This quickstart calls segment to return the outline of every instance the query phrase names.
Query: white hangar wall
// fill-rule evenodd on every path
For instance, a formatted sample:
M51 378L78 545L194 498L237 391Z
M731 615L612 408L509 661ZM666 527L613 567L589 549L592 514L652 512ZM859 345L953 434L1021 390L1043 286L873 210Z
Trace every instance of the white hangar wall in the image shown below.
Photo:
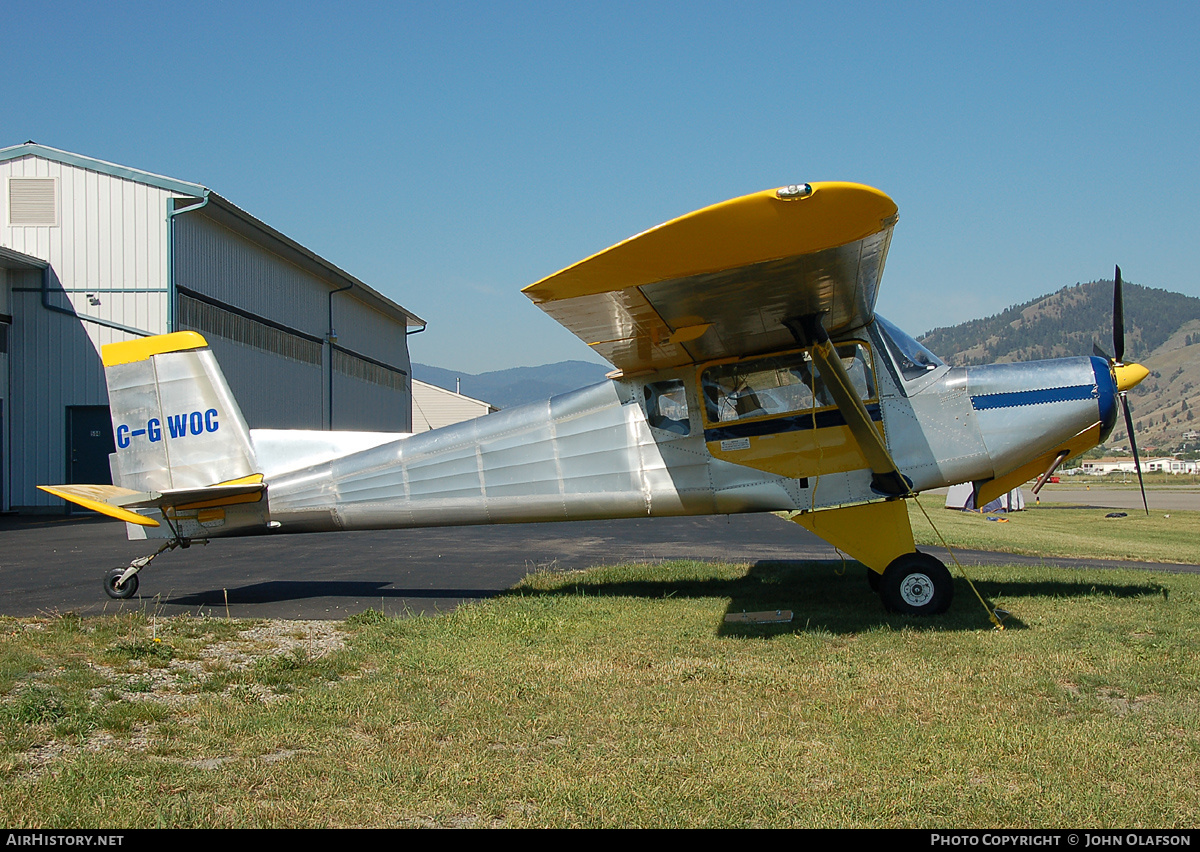
M412 432L417 433L434 429L482 416L497 411L490 403L447 390L443 388L414 379L411 384L412 388Z
M0 246L49 263L48 302L54 307L153 333L163 333L167 323L168 259L167 232L164 215L168 199L182 196L182 192L130 179L135 172L113 168L129 176L86 168L86 160L38 156L41 146L25 145L16 149L32 149L22 156L0 159L0 178L5 208L0 239ZM14 210L14 197L24 191L27 210ZM101 325L89 324L84 329L92 335Z
M10 253L5 263L10 317L6 398L2 402L6 439L0 452L0 511L22 506L49 507L62 503L36 490L36 484L69 481L79 456L72 452L71 426L85 414L97 417L108 404L98 349L103 344L136 336L120 327L160 333L167 329L167 245L162 212L172 189L85 167L81 161L37 155L37 146L21 146L20 156L0 158L0 249ZM97 321L81 321L75 314Z
M113 442L99 349L104 343L192 328L208 338L251 427L310 428L410 431L411 405L407 332L425 322L205 187L29 143L0 151L0 510L55 511L63 502L35 489L37 484L107 481L107 450L82 442ZM337 340L329 340L331 308Z
M333 272L274 236L238 219L223 199L210 199L209 204L175 219L172 260L176 298L175 328L200 331L210 342L235 395L252 427L330 429L373 431L408 431L411 423L406 313L378 298L382 310L366 302L373 294L362 285L340 280ZM331 317L339 338L328 341ZM258 282L255 287L245 287L246 280Z

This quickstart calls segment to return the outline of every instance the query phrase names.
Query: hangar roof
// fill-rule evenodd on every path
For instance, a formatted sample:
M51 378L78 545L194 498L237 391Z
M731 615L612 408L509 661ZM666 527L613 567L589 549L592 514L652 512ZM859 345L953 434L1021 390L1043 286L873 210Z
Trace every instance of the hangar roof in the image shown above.
M254 232L271 240L295 263L353 287L353 294L372 307L402 322L408 327L424 328L425 321L340 268L250 214L210 189L198 184L167 177L30 142L0 149L0 162L33 156L153 186L185 197L203 199L204 205L196 204L191 210L204 209L206 214L237 230Z

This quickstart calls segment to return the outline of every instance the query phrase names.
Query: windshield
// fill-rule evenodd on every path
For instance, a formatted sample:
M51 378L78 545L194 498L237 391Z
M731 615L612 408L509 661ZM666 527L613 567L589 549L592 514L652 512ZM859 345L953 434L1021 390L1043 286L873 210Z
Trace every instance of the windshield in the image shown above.
M939 358L902 330L877 314L875 320L889 353L905 381L913 381L944 365Z

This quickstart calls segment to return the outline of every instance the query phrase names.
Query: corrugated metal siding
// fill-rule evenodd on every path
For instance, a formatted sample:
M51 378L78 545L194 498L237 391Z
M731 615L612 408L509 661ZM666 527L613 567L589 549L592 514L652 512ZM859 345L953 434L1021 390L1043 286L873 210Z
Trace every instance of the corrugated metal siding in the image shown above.
M314 340L241 314L235 313L222 306L199 300L181 291L177 297L177 310L176 323L179 328L195 330L207 336L213 335L260 350L270 352L288 359L319 366L322 362L323 344Z
M318 337L324 337L328 320L328 284L277 255L205 216L202 210L176 217L174 262L176 284L251 313Z
M7 196L9 176L57 178L60 210L59 226L10 226L7 208L0 231L0 245L50 262L59 288L54 303L86 315L155 333L166 332L167 242L166 207L170 192L133 181L32 156L0 163L0 188ZM114 290L156 291L118 297Z
M211 334L205 334L248 425L254 428L324 429L324 374L321 366L282 358L270 352L226 340Z
M333 400L333 428L338 430L363 431L406 432L410 431L408 392L406 388L399 390L347 375L335 369Z
M329 330L330 292L345 286L346 282L316 275L207 216L203 209L177 217L175 227L175 280L178 285L240 309L323 339ZM356 299L352 290L332 294L333 326L339 333L339 345L408 372L408 349L404 325Z
M241 344L220 349L217 357L239 402L245 394L242 383L249 381L253 402L241 402L248 422L253 428L323 428L329 424L330 368L332 372L333 429L407 432L410 420L407 381L410 367L404 326L353 298L352 291L333 294L334 327L338 330L338 346L350 352L336 352L331 360L331 346L307 338L325 339L328 329L331 291L346 285L344 281L322 278L202 213L203 209L177 217L175 227L175 280L178 287L197 294L196 300L181 292L177 305L177 327L197 329L212 341L216 335ZM245 364L251 352L274 351L284 357L271 360L255 357ZM200 298L222 302L233 309L222 317L220 308L198 302ZM288 361L319 365L318 369L302 369ZM365 362L355 358L354 353L367 357Z
M385 363L410 375L409 353L405 326L353 298L351 291L333 295L333 311L334 327L338 333L338 345Z
M167 331L167 248L166 205L171 193L133 181L34 156L0 162L0 189L5 207L0 227L0 245L49 262L50 305L156 334ZM127 339L132 335L47 310L41 305L42 272L9 272L12 293L9 351L10 388L4 411L12 450L4 472L6 497L12 506L58 507L62 502L36 490L36 485L66 481L66 407L108 404L98 348L104 343ZM59 217L57 226L10 226L7 205L9 176L54 178L57 182Z
M332 366L335 372L360 381L395 391L406 392L408 384L407 371L396 369L384 363L364 358L335 346L332 352Z
M177 327L201 330L208 339L249 422L256 427L320 429L329 425L330 372L337 428L407 432L410 423L407 385L377 366L337 370L326 342L330 290L344 285L344 280L329 281L273 252L274 238L263 232L263 245L253 241L258 229L241 234L195 211L176 217L174 251L169 250L168 199L190 197L123 177L33 155L0 163L0 245L49 262L49 302L53 306L155 334L168 331L168 261L173 255L177 283L236 309L228 315L192 304L192 315L176 317ZM14 507L55 506L62 502L36 490L35 485L62 482L66 477L66 407L107 404L98 347L133 335L47 310L41 305L42 272L9 271L14 293L9 311L15 317L8 336L10 386L5 397L3 415L13 451L6 461L4 495ZM344 347L406 373L410 370L404 326L346 294L334 295L335 321ZM50 178L56 181L58 224L54 226L9 226L8 176ZM291 347L280 327L301 333L301 348Z
M6 403L5 415L10 433L10 446L17 449L10 456L6 491L13 506L60 506L61 501L37 490L35 485L66 482L66 406L107 405L107 395L98 350L102 344L128 339L133 335L92 325L86 327L70 317L43 309L37 292L17 292L13 294L13 324L10 331L10 398ZM40 272L10 273L15 287L26 287L40 278Z

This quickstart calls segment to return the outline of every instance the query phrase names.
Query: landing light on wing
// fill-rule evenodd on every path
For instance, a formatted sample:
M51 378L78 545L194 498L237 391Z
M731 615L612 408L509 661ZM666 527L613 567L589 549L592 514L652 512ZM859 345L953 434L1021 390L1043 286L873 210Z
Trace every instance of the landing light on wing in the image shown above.
M813 190L810 184L807 183L799 185L791 185L777 189L776 196L783 200L791 200L806 197L812 194Z

